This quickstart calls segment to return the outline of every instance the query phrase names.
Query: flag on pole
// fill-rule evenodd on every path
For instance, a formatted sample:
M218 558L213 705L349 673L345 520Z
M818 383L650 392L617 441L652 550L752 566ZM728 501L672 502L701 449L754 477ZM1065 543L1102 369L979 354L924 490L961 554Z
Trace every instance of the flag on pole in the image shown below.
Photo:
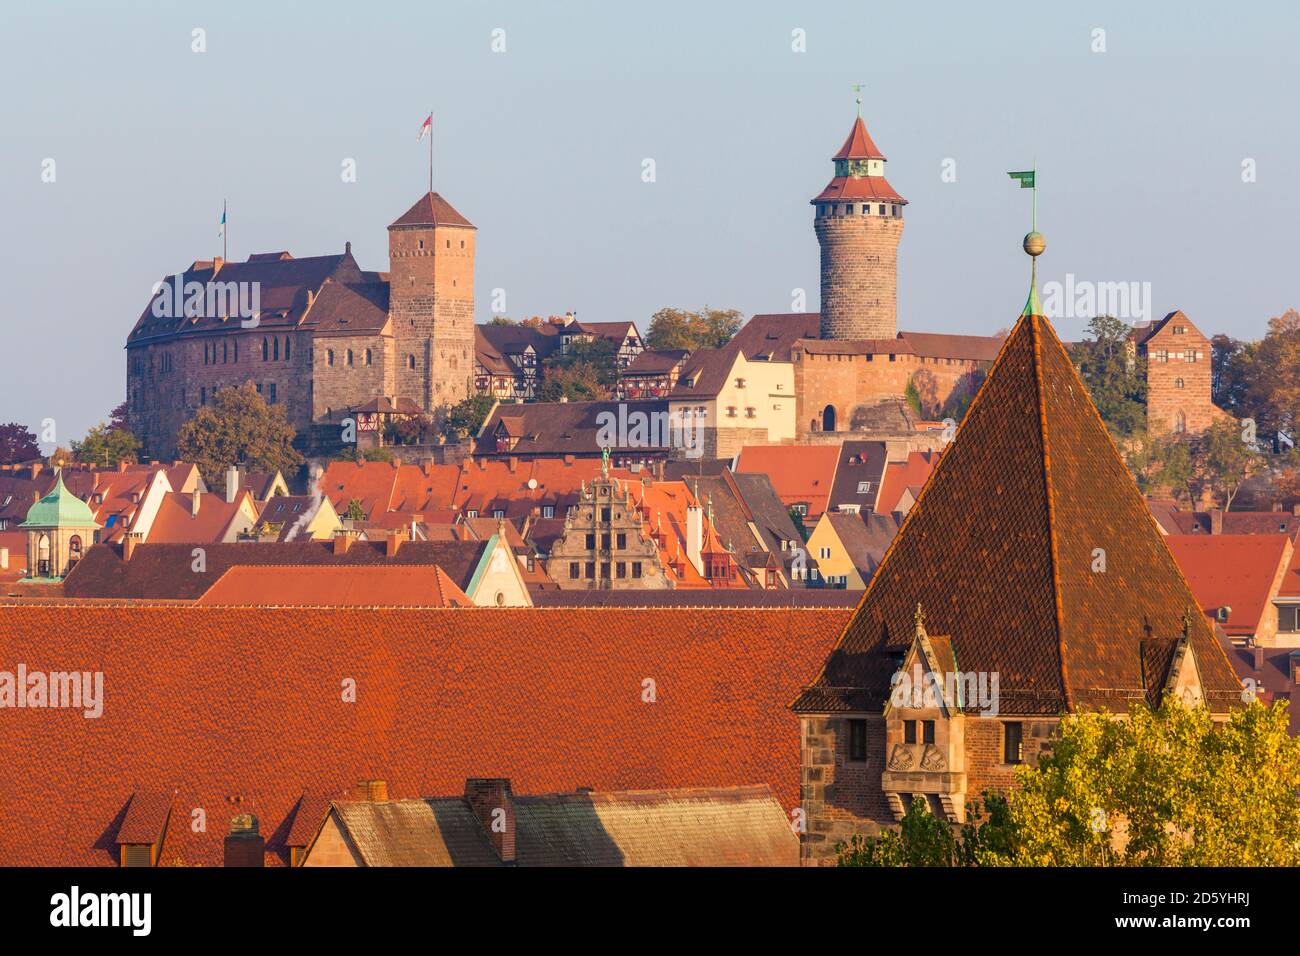
M218 235L220 237L224 237L226 225L226 208L223 202L223 210L220 222L220 229Z
M432 114L430 114L423 122L420 128L417 140L417 142L423 141L428 136L431 134L432 122Z
M1029 171L1020 171L1008 172L1009 177L1019 181L1021 188L1035 188L1035 171L1031 170Z

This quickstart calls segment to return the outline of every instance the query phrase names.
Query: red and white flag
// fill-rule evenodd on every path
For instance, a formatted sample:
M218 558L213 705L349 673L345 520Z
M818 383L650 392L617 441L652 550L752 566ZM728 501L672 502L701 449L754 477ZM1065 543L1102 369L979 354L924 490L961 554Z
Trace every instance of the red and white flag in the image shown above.
M431 134L432 122L432 114L430 114L423 122L420 128L417 140L418 143Z

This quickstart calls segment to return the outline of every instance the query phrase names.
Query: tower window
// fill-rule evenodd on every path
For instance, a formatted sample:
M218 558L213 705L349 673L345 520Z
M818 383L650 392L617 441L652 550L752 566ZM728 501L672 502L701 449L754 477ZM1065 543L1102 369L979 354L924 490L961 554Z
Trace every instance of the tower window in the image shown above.
M1175 387L1179 389L1184 388L1184 381L1181 377L1175 380Z
M904 735L904 744L916 744L916 721L912 720L903 721Z
M1004 755L1004 763L1009 764L1020 764L1022 760L1022 724L1018 722L1008 722L1003 725Z
M416 366L415 357L412 353L408 357L408 368L414 370Z
M346 352L346 364L350 367L354 365L353 357L353 353L351 349L347 349Z
M885 205L880 203L879 208L879 215L885 215Z
M284 358L287 362L290 358L290 338L286 336L284 346Z
M424 240L422 240L424 239L418 240L418 248L422 250L423 248L424 250Z
M372 364L372 350L368 348L365 351L365 364L368 366Z
M279 340L277 339L273 341L273 360L278 361L280 356L279 355L280 350L279 347Z
M331 349L326 352L327 360L327 364L330 368L334 366L334 353L332 349Z
M867 748L866 739L867 721L863 719L848 719L849 735L848 760L855 762L865 762L867 758Z
M449 239L447 240L446 241L446 248L450 249L451 248L451 244Z

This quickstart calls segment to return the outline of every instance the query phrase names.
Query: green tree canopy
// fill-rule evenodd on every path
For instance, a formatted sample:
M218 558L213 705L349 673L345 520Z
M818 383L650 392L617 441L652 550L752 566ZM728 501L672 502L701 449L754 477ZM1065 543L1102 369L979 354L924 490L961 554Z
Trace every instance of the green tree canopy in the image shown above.
M1090 321L1085 333L1086 339L1070 346L1071 356L1099 414L1113 434L1120 437L1127 437L1146 427L1146 361L1130 347L1131 326L1120 320L1109 316L1097 316Z
M541 401L557 401L564 397L572 401L605 399L610 397L618 378L617 344L608 339L600 338L587 341L579 339L571 342L566 351L553 353L542 362L542 379L537 393Z
M136 463L142 443L129 431L123 427L114 427L110 424L102 423L91 428L81 442L71 442L71 449L77 461L100 468L114 468L120 462Z
M443 424L444 433L450 441L458 441L477 433L497 402L491 395L473 395L451 407L448 411Z
M16 422L0 424L0 464L10 464L37 459L42 456L34 433L25 426Z
M685 349L691 351L703 348L721 348L738 332L743 322L742 313L737 310L716 310L706 306L700 310L692 311L670 308L659 309L652 317L644 342L649 348L657 350Z
M215 394L210 404L202 406L193 418L182 425L177 434L177 448L181 458L196 463L209 486L224 490L225 470L230 464L244 464L250 471L267 472L278 470L287 473L299 467L304 459L292 446L295 434L282 405L268 405L251 382L239 387L222 389Z

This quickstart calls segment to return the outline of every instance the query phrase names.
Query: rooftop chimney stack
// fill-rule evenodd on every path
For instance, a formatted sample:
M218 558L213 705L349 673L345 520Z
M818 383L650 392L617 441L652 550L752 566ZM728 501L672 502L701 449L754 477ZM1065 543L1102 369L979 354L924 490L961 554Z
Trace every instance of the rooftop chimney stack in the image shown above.
M225 483L226 502L233 505L240 483L240 476L237 468L233 463L227 468Z
M191 512L191 518L197 518L200 510L200 492L197 487L192 491Z
M0 570L7 570L9 567L9 551L7 547L0 548Z
M123 561L130 561L137 546L140 542L142 536L140 532L128 532L123 539Z
M695 505L687 507L687 521L686 534L687 556L691 563L697 571L703 574L702 550L703 538L703 512L701 507Z
M386 780L374 779L359 780L354 790L355 798L360 801L369 802L387 802L389 798Z
M257 817L251 814L238 814L232 818L230 833L224 838L224 866L228 868L235 867L264 867L265 839L260 835Z
M334 556L341 556L347 554L352 542L353 536L348 529L337 529L334 535L332 543L332 548Z
M493 848L503 863L512 864L516 863L516 814L509 778L468 778L466 782L465 797Z
M1220 509L1213 509L1209 512L1210 522L1210 531L1212 535L1219 535L1223 534L1223 526L1224 512Z
M386 558L392 559L397 554L405 535L405 529L394 529L389 534L386 540L386 547L385 552Z

